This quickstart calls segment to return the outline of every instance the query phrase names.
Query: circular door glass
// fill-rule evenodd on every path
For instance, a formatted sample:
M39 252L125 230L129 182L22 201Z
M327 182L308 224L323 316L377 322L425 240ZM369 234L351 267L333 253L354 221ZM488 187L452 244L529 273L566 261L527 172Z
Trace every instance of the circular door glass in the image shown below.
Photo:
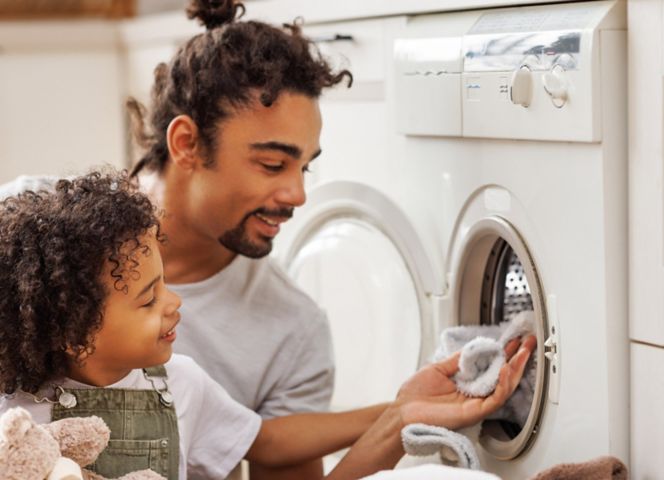
M421 318L418 294L410 272L402 256L392 241L377 227L362 219L350 217L330 219L309 234L299 246L288 267L291 276L327 313L331 326L336 367L335 386L332 402L333 410L348 409L390 400L394 398L402 382L417 369L421 339Z

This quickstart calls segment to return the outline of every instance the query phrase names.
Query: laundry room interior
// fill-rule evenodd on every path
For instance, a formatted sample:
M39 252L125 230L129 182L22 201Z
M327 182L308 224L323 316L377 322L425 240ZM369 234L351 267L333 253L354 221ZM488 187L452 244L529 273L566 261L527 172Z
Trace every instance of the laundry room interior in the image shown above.
M229 397L266 419L317 412L377 412L365 426L364 419L322 454L304 456L311 469L276 472L254 465L256 443L248 443L229 472L202 468L183 438L192 436L175 389L180 471L158 469L156 461L126 462L129 470L153 469L155 478L310 479L324 478L421 479L663 479L664 469L664 0L337 0L201 0L0 0L0 258L20 250L16 271L37 253L24 245L13 220L33 191L66 191L90 171L114 172L150 197L156 217L156 239L165 267L158 278L181 298L178 330L159 330L174 353L192 356ZM18 355L29 345L0 336L0 479L120 478L120 471L81 464L74 476L10 475L14 460L4 418L25 389L31 404L60 406L68 390L46 375L56 399L42 398L23 377L9 379ZM252 296L228 307L215 335L239 335L218 347L212 334L189 325L197 313L217 316L215 304L203 304L193 290L216 278L212 264L222 258L229 277L223 287ZM380 462L362 454L384 416L374 406L414 413L397 435L398 459ZM305 38L299 57L282 45L260 52L230 30L240 23L268 25L286 38ZM99 318L88 336L91 345L55 341L68 324L40 333L62 356L102 354L107 323ZM189 275L186 262L173 262L191 239L209 235L222 244L223 253L194 256L201 276ZM266 292L237 265L236 254L254 263L268 261L280 290ZM191 160L230 150L253 134L251 166ZM440 422L416 409L448 406L483 409L474 422ZM242 92L217 102L218 91L231 83L215 65L238 69L243 61L253 69L239 76ZM446 377L453 392L436 396L414 386L431 367ZM311 55L319 69L314 90L298 86L314 74L292 66L276 75L267 70ZM269 116L274 138L257 127L232 127L235 116L253 118L252 107ZM24 291L10 286L9 260L1 260L2 309ZM195 122L212 116L218 129L237 132L236 140L205 140L210 129ZM235 249L225 242L237 232L238 242L255 230L265 249ZM217 12L228 7L233 15L210 27L191 4ZM225 63L222 52L203 62L204 40L240 53ZM137 187L133 176L159 153L166 160ZM9 313L0 319L0 331L41 332L39 325L11 323ZM272 313L304 321L281 331L278 323L260 323ZM145 365L130 364L141 370L163 404L169 386L156 387ZM48 251L40 262L46 273L19 285L49 284ZM250 365L261 351L274 352L262 371ZM114 282L125 277L115 252L104 261L115 262ZM272 297L282 290L299 301L285 306ZM182 133L202 141L191 155ZM334 419L305 431L337 430ZM194 90L203 95L190 114L182 105L193 103ZM229 383L253 384L246 395ZM234 375L215 377L217 370L238 368ZM116 440L113 423L102 417L111 429L109 451ZM229 352L218 364L211 361L217 350ZM257 192L284 181L272 195ZM238 226L220 230L226 216ZM228 181L195 180L213 174ZM16 318L33 308L19 305ZM45 305L31 314L49 316ZM112 180L109 195L121 187ZM275 394L283 383L292 390Z

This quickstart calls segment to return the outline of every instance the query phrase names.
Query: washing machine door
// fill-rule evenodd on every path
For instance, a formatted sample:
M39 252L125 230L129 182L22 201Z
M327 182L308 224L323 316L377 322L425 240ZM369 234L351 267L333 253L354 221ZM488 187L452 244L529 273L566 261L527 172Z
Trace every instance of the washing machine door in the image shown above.
M523 381L512 405L513 410L504 413L506 418L484 420L479 438L482 448L481 457L484 467L503 476L509 472L517 477L524 473L505 463L521 457L536 441L542 420L547 391L550 384L549 399L557 401L553 395L558 369L557 330L554 323L549 323L541 274L526 238L507 218L481 210L484 203L477 200L487 198L479 195L467 203L468 207L459 218L458 231L451 249L452 263L451 285L452 314L460 326L498 325L525 311L532 311L534 332L539 346L533 354L525 372ZM510 215L525 224L518 208L514 206ZM491 187L490 192L499 193L498 187Z
M321 185L309 192L307 205L301 209L284 232L280 245L287 245L279 257L290 276L327 312L331 327L336 367L335 386L331 406L333 410L343 410L390 400L394 398L402 382L430 357L435 338L431 297L434 290L434 275L431 264L415 230L399 207L380 191L360 183L338 181Z

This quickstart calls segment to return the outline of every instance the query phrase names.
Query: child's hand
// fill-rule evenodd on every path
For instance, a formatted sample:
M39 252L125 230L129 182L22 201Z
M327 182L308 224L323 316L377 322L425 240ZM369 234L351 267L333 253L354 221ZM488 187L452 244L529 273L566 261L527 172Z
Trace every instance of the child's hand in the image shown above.
M505 348L507 363L502 367L496 388L490 396L483 398L468 397L458 391L452 378L458 370L459 352L443 361L423 367L402 385L396 400L400 405L403 424L420 423L442 426L451 429L456 429L477 423L502 406L515 390L522 376L527 360L536 346L536 338L532 335L525 338L520 345L517 339L510 342Z

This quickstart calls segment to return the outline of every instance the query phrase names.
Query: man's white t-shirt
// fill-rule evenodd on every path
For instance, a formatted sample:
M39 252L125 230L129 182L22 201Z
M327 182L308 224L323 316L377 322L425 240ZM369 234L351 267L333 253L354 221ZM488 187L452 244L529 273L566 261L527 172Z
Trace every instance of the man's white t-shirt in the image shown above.
M226 391L189 357L175 354L165 365L169 390L173 395L180 440L179 479L224 479L241 460L253 443L263 421L257 414L233 400ZM47 423L51 421L51 403L36 403L34 397L18 391L13 395L0 397L0 415L10 408L21 407L29 411L37 423ZM142 370L138 369L107 388L152 390L152 385L144 376ZM56 383L66 388L95 388L69 379ZM53 395L51 387L35 395L39 398ZM161 379L157 382L161 387Z
M334 374L332 355L331 335L326 317L319 307L290 280L270 257L257 260L238 255L227 268L198 283L167 285L182 298L181 321L178 327L179 338L174 344L175 351L192 356L212 377L225 387L233 398L267 419L292 413L327 410L332 391Z

